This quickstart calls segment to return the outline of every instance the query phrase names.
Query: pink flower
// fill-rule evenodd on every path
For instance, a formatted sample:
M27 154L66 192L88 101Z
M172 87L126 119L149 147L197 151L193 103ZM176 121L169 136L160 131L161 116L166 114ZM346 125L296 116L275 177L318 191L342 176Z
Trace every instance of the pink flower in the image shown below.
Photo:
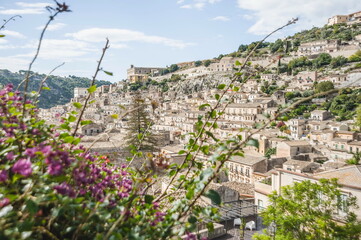
M6 170L2 170L1 172L0 170L0 182L4 182L8 179L8 175Z
M26 177L30 176L32 173L32 169L31 167L32 165L29 159L20 159L13 165L12 170L15 174L16 173L20 174Z
M7 198L4 198L0 200L0 208L7 206L10 202L11 201Z
M9 152L6 156L7 159L9 160L13 160L15 155L14 154L13 152Z

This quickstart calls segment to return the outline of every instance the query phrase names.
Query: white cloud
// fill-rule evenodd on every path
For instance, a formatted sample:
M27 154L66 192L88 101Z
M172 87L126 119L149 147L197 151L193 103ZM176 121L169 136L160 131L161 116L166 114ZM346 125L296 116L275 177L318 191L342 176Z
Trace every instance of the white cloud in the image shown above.
M6 30L2 30L1 33L2 34L6 36L11 36L16 38L20 38L22 39L26 38L24 35L18 32L14 31Z
M200 10L204 9L204 7L208 4L214 4L219 2L223 0L192 0L194 1L190 4L186 4L179 7L181 8L190 9L195 9ZM181 0L177 2L178 4L185 2Z
M12 9L0 10L0 14L9 15L18 15L35 14L41 14L45 12L44 9L31 8L29 9Z
M75 33L69 33L65 36L70 36L77 40L85 41L90 42L104 42L107 37L112 43L127 42L137 41L135 42L141 42L161 44L172 47L179 48L183 48L187 46L194 45L190 43L186 43L182 41L159 36L147 35L144 33L137 31L130 30L126 29L121 29L113 28L115 29L97 28L88 28L90 29L85 29Z
M51 5L48 3L42 2L34 3L18 2L15 3L15 4L21 7L26 8L46 8L44 7Z
M49 31L54 31L62 28L67 25L63 23L53 23L55 24L50 24L47 29ZM43 26L39 26L35 29L41 30L45 27Z
M16 2L15 4L21 8L17 9L8 9L0 10L0 14L9 15L17 15L36 14L40 14L45 13L45 7L50 5L49 3L45 3L41 2L36 3Z
M177 4L181 4L184 3L185 0L178 0L177 3Z
M53 59L61 61L71 61L75 57L80 57L85 55L91 53L99 51L99 49L95 47L91 44L86 42L76 40L66 39L43 39L42 46L39 55L39 59ZM38 43L37 41L33 41L21 47L22 48L26 48L33 49L33 51L19 55L16 55L16 57L27 57L34 56L35 52ZM10 46L7 48L12 48L16 46Z
M293 18L299 17L300 20L296 28L296 30L306 29L315 26L321 26L327 23L327 19L332 16L339 14L345 14L354 12L360 8L359 0L346 0L341 3L337 0L302 0L304 1L294 0L283 1L277 0L259 0L255 1L243 0L237 0L239 8L252 12L248 19L253 18L257 21L249 28L248 32L255 34L265 34L286 23Z
M225 21L223 22L228 21L231 19L225 16L216 16L218 17L215 17L211 20L218 21Z
M188 4L186 5L179 6L181 7L179 8L189 9L193 8L192 5Z
M129 47L125 44L110 44L110 48L113 49L122 49L127 48Z

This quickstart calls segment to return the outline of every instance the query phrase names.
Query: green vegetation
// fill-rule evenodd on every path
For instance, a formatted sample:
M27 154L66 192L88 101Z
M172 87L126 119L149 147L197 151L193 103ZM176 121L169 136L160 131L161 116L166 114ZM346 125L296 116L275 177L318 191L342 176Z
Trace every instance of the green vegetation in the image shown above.
M351 62L357 62L361 61L361 50L358 50L355 54L352 55L347 59Z
M361 222L357 220L356 216L353 210L357 207L356 198L352 196L343 194L338 188L337 179L326 180L328 179L321 179L317 184L310 181L295 182L293 185L282 187L281 194L274 193L269 196L270 205L261 213L265 225L272 226L262 235L258 234L253 237L258 240L284 239L286 240L307 239L316 239L320 240L339 239L359 239L361 232ZM335 221L335 217L343 223L341 224Z
M328 65L331 63L332 59L331 55L327 53L321 53L316 59L312 61L314 67L319 68L323 66Z
M213 62L210 60L205 60L203 64L206 68L207 67Z
M361 34L361 26L359 25L348 26L345 24L337 24L335 25L330 26L326 26L319 28L315 27L309 30L305 30L295 34L290 37L293 39L293 43L298 43L309 42L319 40L341 40L348 41L353 39L356 35Z
M195 67L201 66L203 63L203 62L199 60L194 62Z
M360 164L361 156L361 152L355 152L354 154L353 152L353 157L350 159L346 161L346 163L354 165L358 165Z
M275 154L276 154L277 149L275 148L271 148L267 149L267 150L264 156L268 158L269 160L271 156Z
M356 108L361 104L361 90L359 89L351 90L353 89L344 89L346 90L341 90L338 95L331 100L331 101L324 103L323 108L329 111L335 116L336 116L336 120L340 121L349 120L353 118L356 112Z
M269 83L268 81L264 81L263 85L261 87L261 91L266 94L270 95L274 93L274 92L278 90L278 86L277 86L275 81L270 84Z
M48 77L45 85L51 89L49 90L43 90L39 100L38 106L41 108L49 108L58 105L63 105L69 102L73 96L75 87L81 87L85 88L90 86L91 80L87 78L81 77L72 76L64 77L54 76L52 75ZM14 73L7 70L0 70L0 85L4 86L10 83L16 88L24 78L25 74L25 71L19 71L18 73ZM39 86L40 82L47 76L45 74L41 74L33 73L33 75L30 79L29 86L30 91L38 91ZM98 86L111 84L111 82L102 80L94 82Z
M326 81L322 82L315 84L315 89L316 93L326 92L330 90L334 89L334 84L330 81Z
M125 138L127 146L135 148L138 147L138 150L145 151L143 150L150 151L154 151L157 141L154 135L150 129L151 129L152 122L148 114L145 110L146 106L144 99L142 99L139 92L137 92L136 96L135 96L131 105L130 109L134 109L129 113L128 122L128 132L126 138Z

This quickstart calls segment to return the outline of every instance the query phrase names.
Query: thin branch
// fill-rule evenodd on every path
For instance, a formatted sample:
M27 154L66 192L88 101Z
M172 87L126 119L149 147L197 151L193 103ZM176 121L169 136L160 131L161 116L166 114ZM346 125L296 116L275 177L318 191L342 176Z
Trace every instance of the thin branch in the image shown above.
M308 101L311 100L316 97L325 96L339 91L342 89L348 88L350 86L354 83L360 80L360 78L352 83L349 84L343 88L339 89L334 89L324 92L318 93L308 97L301 99L298 101L292 104L288 107L282 111L277 114L271 119L262 127L244 139L241 143L237 145L227 153L227 157L222 161L221 162L216 169L208 182L206 183L204 188L198 193L189 206L179 217L178 220L182 217L186 215L191 208L196 202L199 197L203 195L207 187L217 175L224 164L235 152L239 150L246 145L248 141L252 138L252 136L265 129L271 122L275 121L278 117L294 108L300 104Z
M105 46L102 51L102 54L98 63L94 76L92 77L92 81L90 87L94 85L95 83L96 78L99 72L100 71L102 70L101 67L100 67L103 60L104 56L106 52L109 47L109 40L107 37ZM92 93L88 93L87 97L84 104L81 112L77 122L73 133L72 136L75 136L79 127L80 123L86 108L90 99L92 95Z
M114 127L113 127L109 129L108 130L101 134L100 135L99 137L92 142L90 146L86 149L85 153L87 153L95 144L97 142L101 139L102 136L107 135L110 131L114 129ZM117 118L120 119L126 116L130 113L140 108L141 107L137 107L127 111Z
M45 25L41 33L38 44L36 52L32 60L29 65L25 78L24 95L23 106L23 110L22 111L24 116L25 111L25 107L27 99L27 93L30 76L30 71L31 73L32 66L36 60L39 54L44 36L45 33L48 27L58 14L64 12L70 12L69 8L65 3L61 4L59 4L56 0L55 3L59 6L55 9L49 6L45 8L52 14L51 14L48 21ZM17 86L17 90L19 89L21 85Z
M181 171L187 160L187 157L191 154L191 150L193 146L195 146L201 138L206 127L206 123L208 123L211 118L210 113L207 117L205 122L202 127L199 131L198 135L195 138L194 142L188 151L184 159L181 164L177 169L176 174L174 174L169 183L165 189L165 191L155 200L158 201L161 199L165 196L167 191L174 181L178 173ZM298 22L298 18L290 20L287 24L286 24L278 28L267 35L260 41L257 44L246 57L244 62L238 70L238 74L239 73L247 66L248 61L253 54L261 43L262 43L269 37L276 32L292 24L296 23L297 20ZM220 96L215 106L210 109L210 112L218 108L220 105L223 97L234 83L239 79L239 77L236 73L231 80L231 81L223 91ZM200 148L199 146L197 153L199 152ZM212 125L213 128L215 123L215 121ZM246 81L242 83L245 85ZM192 159L193 160L194 156Z
M11 17L7 20L4 19L4 23L3 24L0 28L0 30L4 29L7 24L12 20L13 20L14 22L17 17L22 18L22 16L20 15L15 15Z
M40 96L43 86L46 81L51 74L56 70L65 64L65 62L63 62L63 63L57 66L51 70L41 82L39 86L38 93L37 91L37 96L35 100L35 102L37 101Z

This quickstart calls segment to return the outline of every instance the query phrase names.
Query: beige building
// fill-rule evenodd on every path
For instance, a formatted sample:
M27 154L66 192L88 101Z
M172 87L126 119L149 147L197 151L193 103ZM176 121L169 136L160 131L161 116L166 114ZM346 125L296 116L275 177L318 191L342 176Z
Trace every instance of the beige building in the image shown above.
M297 54L297 55L301 56L308 55L313 55L323 53L329 53L338 51L340 48L340 40L316 40L318 41L314 41L305 43L301 43L301 44L298 49Z
M228 174L229 181L234 181L244 183L249 183L253 184L255 182L255 178L254 174L255 172L264 173L267 171L267 159L259 154L255 153L251 155L246 155L246 153L244 157L237 156L233 156L230 160L226 162L226 166L228 170Z
M149 67L151 68L145 67L135 67L134 65L130 65L132 66L128 69L127 70L127 79L131 82L144 81L148 79L148 76L159 76L161 70L164 70L164 68L156 68Z
M297 156L298 154L305 153L311 153L312 151L312 147L308 141L284 141L278 143L277 148L276 154L277 158L281 158L283 157L287 158Z
M346 15L337 15L332 17L328 19L328 21L327 25L330 26L336 24L338 24L345 23L349 25L361 23L361 11L359 11Z
M314 174L309 174L299 173L282 169L277 169L272 172L271 181L267 184L259 182L255 182L255 204L261 207L266 207L270 204L268 200L268 195L275 191L280 194L282 187L306 180L310 180L312 182L316 182L320 179L324 178L329 179L333 178L337 178L340 185L340 190L342 194L342 198L346 198L354 195L357 199L357 204L361 207L361 166L351 165L353 166L349 166L337 169L322 172ZM361 212L360 208L358 209L352 209L360 220L361 218ZM338 210L336 214L343 214L342 210Z
M330 26L335 24L346 23L347 23L347 22L349 18L349 16L347 15L337 15L335 16L334 16L328 19L328 21L327 25Z

